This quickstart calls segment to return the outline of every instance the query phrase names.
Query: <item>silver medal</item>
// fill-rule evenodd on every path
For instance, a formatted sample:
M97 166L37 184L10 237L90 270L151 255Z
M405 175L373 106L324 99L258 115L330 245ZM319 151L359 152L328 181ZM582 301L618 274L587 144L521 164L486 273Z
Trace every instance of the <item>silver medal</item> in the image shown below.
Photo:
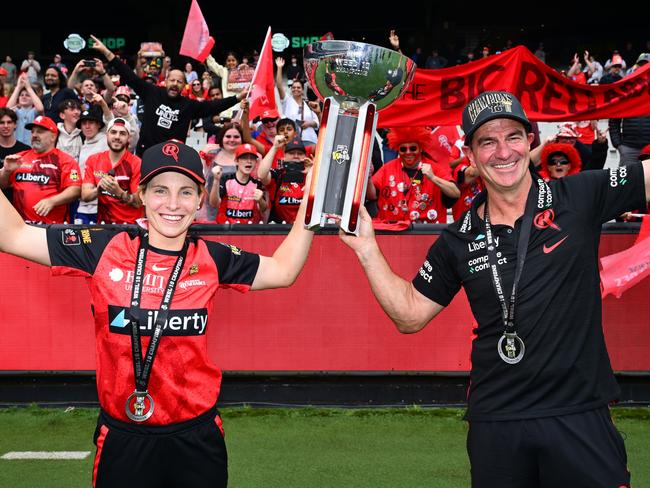
M127 399L125 409L126 414L128 418L136 422L143 422L150 418L154 411L154 401L148 391L140 392L136 390ZM147 407L145 401L148 400L149 406L147 410L145 411ZM134 397L135 401L133 402Z
M525 346L523 340L514 333L504 333L500 339L497 348L499 355L503 361L509 364L515 364L521 361L525 352Z

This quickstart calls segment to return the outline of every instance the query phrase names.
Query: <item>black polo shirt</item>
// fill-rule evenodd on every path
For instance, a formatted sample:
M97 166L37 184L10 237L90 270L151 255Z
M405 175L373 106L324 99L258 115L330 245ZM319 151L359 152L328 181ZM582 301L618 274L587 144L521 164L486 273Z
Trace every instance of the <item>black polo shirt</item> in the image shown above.
M602 224L628 210L645 206L645 193L642 164L612 169L588 171L547 183L534 175L531 191L536 193L534 217L524 268L518 287L515 310L515 329L526 345L525 355L519 364L507 364L498 355L497 344L504 331L501 309L492 281L487 259L484 221L477 216L477 209L485 201L486 193L478 195L469 211L460 219L446 228L430 249L426 260L413 281L417 291L445 307L463 286L477 323L472 344L468 420L505 420L544 417L584 411L605 405L619 396L619 390L612 371L603 336L598 250ZM521 224L521 217L512 229L505 225L492 225L505 297L509 299L516 265L516 247Z

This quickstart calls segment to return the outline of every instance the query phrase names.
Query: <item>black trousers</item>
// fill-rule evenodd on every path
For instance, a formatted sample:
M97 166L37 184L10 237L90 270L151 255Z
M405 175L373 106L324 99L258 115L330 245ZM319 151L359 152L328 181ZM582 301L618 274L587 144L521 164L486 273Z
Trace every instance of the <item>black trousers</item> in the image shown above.
M118 421L101 412L99 416L94 441L97 448L93 473L93 488L179 488L183 487L204 488L226 488L228 479L227 462L227 454L219 416L216 407L197 418L177 424L162 426L141 426Z
M471 465L472 488L555 488L560 487L583 488L626 488L630 486L630 475L626 467L627 457L623 440L612 421L607 406L599 409L568 415L525 420L484 422L470 421L467 442L467 448Z

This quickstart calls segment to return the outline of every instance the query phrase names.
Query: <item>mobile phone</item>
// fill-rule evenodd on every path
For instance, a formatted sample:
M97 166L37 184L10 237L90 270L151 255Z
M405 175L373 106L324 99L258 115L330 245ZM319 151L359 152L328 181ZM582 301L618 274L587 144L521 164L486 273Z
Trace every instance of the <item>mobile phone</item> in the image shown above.
M96 63L94 59L85 59L84 62L84 66L89 67L93 67L93 69L96 65Z
M285 173L284 181L290 183L294 182L300 184L304 183L305 179L305 175L303 172L305 168L304 162L292 161L283 161L282 167Z

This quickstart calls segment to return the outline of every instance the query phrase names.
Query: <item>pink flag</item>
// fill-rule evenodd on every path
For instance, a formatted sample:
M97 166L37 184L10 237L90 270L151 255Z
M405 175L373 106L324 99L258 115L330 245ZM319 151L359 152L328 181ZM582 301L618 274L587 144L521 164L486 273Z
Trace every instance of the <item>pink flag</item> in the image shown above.
M249 97L250 101L249 116L252 121L256 116L261 116L264 111L269 110L277 110L275 95L275 90L273 66L273 57L271 41L272 34L269 26L264 43L253 75Z
M210 36L208 27L198 4L197 0L192 0L192 2L185 29L180 50L180 54L196 59L200 62L204 62L212 49L215 43L214 39Z
M600 261L602 266L601 275L601 296L604 297L609 294L613 294L616 298L620 298L625 291L633 286L650 274L650 216L644 216L643 221L639 235L634 245L623 251L601 258Z

